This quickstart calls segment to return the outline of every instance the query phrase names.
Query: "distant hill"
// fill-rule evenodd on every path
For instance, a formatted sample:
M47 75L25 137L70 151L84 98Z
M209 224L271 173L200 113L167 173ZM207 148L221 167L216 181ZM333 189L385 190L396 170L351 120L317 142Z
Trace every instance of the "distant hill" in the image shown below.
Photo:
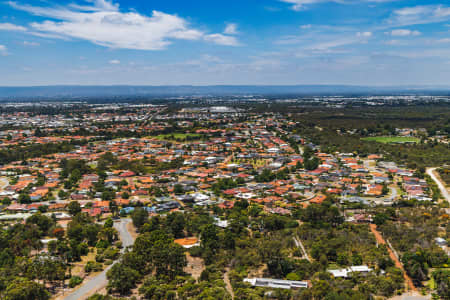
M424 93L443 94L450 94L450 87L438 86L418 86L384 87L354 86L346 85L275 85L271 86L261 85L227 85L193 86L186 85L180 86L129 86L123 85L101 86L62 86L42 86L20 87L0 87L0 99L31 98L55 98L60 97L67 98L86 97L131 96L148 96L152 97L171 96L196 96L221 95L225 96L236 95L361 95L384 94L420 94Z

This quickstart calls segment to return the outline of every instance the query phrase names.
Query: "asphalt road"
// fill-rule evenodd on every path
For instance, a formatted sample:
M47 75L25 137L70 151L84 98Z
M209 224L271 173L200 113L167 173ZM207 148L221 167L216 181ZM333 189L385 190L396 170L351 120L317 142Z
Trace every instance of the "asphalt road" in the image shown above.
M397 189L394 187L390 187L391 193L390 197L391 201L394 201L397 196Z
M105 269L100 273L94 277L83 283L83 285L76 290L67 295L63 300L74 300L85 299L89 296L94 292L101 289L107 285L106 272L118 261L116 261ZM123 246L121 250L122 254L127 246L132 246L134 242L133 238L127 229L127 224L131 222L131 219L120 219L120 222L114 222L114 227L118 230Z
M437 178L433 172L438 168L428 168L426 171L427 174L435 181L439 188L443 197L450 203L450 195L447 190L443 183Z

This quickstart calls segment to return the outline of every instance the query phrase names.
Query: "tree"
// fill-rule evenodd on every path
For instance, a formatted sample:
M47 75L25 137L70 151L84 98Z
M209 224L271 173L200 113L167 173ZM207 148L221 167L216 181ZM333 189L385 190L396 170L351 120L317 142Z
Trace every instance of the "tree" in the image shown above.
M126 266L121 263L117 263L106 273L109 282L107 287L109 292L117 292L121 294L128 294L135 286L140 277L139 272L131 268Z
M61 189L61 190L58 191L58 196L60 199L64 199L68 197L68 193Z
M46 290L44 286L40 284L30 280L23 278L19 278L14 281L8 285L4 294L4 300L45 300L50 299L50 293Z
M185 219L183 214L181 213L173 213L168 215L166 220L166 224L170 227L171 231L175 238L180 238L184 236L184 232L183 232L185 225Z
M39 212L44 213L46 213L48 210L48 206L46 205L42 205L38 207Z
M30 194L22 193L19 196L18 201L19 199L19 203L24 204L26 204L31 203L31 199L29 195Z
M385 184L384 183L382 189L382 193L383 195L387 195L389 193L389 189L387 185Z
M174 193L177 195L183 194L184 192L183 186L180 184L175 184L174 187Z
M26 222L28 224L34 224L38 226L41 231L45 234L46 234L49 230L55 223L52 219L40 213L36 213L27 219Z
M235 238L233 234L230 230L226 230L224 236L223 241L223 245L225 249L234 250L235 248Z
M66 266L64 262L60 260L45 256L37 256L34 261L34 265L36 269L36 274L39 279L43 280L44 286L46 282L54 283L53 284L57 281L63 282L65 278Z
M109 207L112 213L113 217L117 216L119 212L119 208L117 204L114 200L111 200L109 204ZM122 197L126 199L128 198L124 197Z
M139 229L141 228L143 224L145 224L148 220L148 215L147 211L144 208L138 207L136 208L135 208L131 215L131 216L133 223L134 226Z
M373 221L377 226L379 226L383 224L389 219L388 215L387 215L383 213L378 213L374 216Z
M104 228L112 228L114 223L113 224L113 220L110 218L109 218L105 221L104 226Z
M10 205L12 202L10 198L8 197L6 197L2 199L2 204L5 205Z
M81 212L82 211L81 208L80 204L76 201L71 201L68 206L68 210L71 215L74 216Z
M306 170L313 170L317 169L320 163L320 161L318 157L314 156L304 161L304 166Z
M75 222L74 223L73 221L69 223L67 229L67 235L69 238L70 239L80 242L84 239L84 229L82 224Z
M219 243L218 231L216 226L212 224L207 224L204 228L201 233L201 246L206 250L212 254L214 255L219 248L220 244ZM213 259L207 255L206 255L208 259Z

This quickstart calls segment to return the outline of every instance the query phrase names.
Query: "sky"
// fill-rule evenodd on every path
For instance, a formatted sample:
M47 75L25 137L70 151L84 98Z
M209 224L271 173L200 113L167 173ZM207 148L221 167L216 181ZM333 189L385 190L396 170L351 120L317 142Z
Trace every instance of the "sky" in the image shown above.
M70 85L270 85L319 84L367 85L374 86L414 85L450 85L450 1L418 0L229 0L225 1L187 0L25 0L0 1L0 86Z

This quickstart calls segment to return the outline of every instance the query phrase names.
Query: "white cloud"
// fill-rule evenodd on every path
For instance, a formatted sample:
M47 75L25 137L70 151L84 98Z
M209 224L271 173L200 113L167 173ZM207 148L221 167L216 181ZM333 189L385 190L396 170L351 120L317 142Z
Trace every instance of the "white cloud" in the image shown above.
M228 46L237 46L240 44L234 36L232 36L221 34L207 34L209 35L205 35L204 38L207 42L208 41L212 42L216 44Z
M327 1L325 0L281 0L279 1L291 4L292 4L292 9L297 11L301 10L305 8L305 5L317 3Z
M370 37L372 36L372 32L367 31L365 32L357 32L356 36L361 37Z
M3 56L7 56L8 54L8 52L6 46L2 45L0 45L0 55Z
M294 10L299 11L305 9L307 5L319 3L334 2L334 3L347 4L371 3L377 3L388 2L399 1L397 0L278 0L285 3L287 3L292 4L291 8Z
M237 24L234 23L230 23L229 25L228 23L224 31L224 34L233 35L238 34L238 32L237 28L238 28Z
M405 26L419 24L424 24L442 22L446 21L450 19L450 7L441 5L424 5L420 6L406 7L394 11L391 17L386 22L391 26Z
M306 50L310 50L316 53L330 53L335 52L334 48L338 48L349 45L359 43L361 39L353 38L349 38L343 37L343 38L332 40L330 41L317 43L309 46L305 47ZM340 52L339 49L338 52Z
M117 65L121 63L120 60L114 59L115 60L111 60L110 59L109 64L112 64Z
M438 43L450 43L450 38L443 38L436 41Z
M304 24L306 25L301 25L300 28L303 29L309 29L313 26L310 24Z
M9 31L26 31L27 29L25 27L9 23L0 23L0 30Z
M12 7L42 17L47 17L52 20L30 23L34 35L63 38L75 38L89 41L95 44L111 48L145 50L163 50L175 40L206 40L221 45L234 46L238 44L236 38L218 33L209 34L194 28L184 19L176 15L167 14L159 11L152 11L151 16L147 16L136 12L123 12L119 11L119 5L107 0L88 0L92 5L82 6L74 4L64 7L41 7L19 4L12 1L7 3Z
M390 35L399 37L410 36L417 36L421 34L420 32L416 30L402 29L395 29L390 32Z
M392 46L402 46L406 45L405 40L398 40L392 39L394 40L389 40L385 42L384 43L384 44Z
M30 47L40 46L40 44L36 42L32 42L24 41L23 44L25 46L32 46Z

